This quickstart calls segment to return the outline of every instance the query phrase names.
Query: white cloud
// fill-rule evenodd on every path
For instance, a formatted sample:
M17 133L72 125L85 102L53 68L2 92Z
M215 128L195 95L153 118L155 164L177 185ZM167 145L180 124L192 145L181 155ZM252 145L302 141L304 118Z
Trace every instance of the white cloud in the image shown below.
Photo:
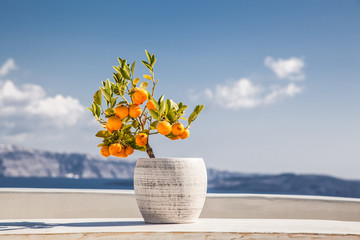
M245 108L252 108L258 106L261 102L259 97L263 90L261 86L257 86L252 83L249 79L244 78L226 85L217 85L214 91L208 89L204 90L207 97L217 104L223 107L232 109Z
M284 98L292 97L302 92L303 88L293 83L291 83L286 86L274 86L266 87L259 85L255 85L250 79L244 78L228 84L217 85L214 90L206 89L204 93L210 101L219 106L225 108L232 109L236 110L242 108L256 108L254 107L269 105L275 103Z
M4 76L8 74L11 71L16 69L17 67L14 60L11 58L9 58L0 68L0 76Z
M303 69L305 65L305 63L302 59L294 57L291 57L287 59L282 59L280 58L276 60L274 58L270 57L266 57L264 61L265 65L266 66L270 68L277 76L277 77L281 79L298 80L304 80L305 78L305 74L303 73Z
M208 100L221 107L230 109L251 108L273 104L283 99L293 97L299 94L303 91L304 87L294 83L284 84L284 81L280 86L278 83L274 84L260 85L262 84L256 84L248 78L242 78L238 80L228 83L219 84L213 89L208 88L198 94L196 90L189 91L190 95L190 99L195 100L206 97ZM305 66L305 62L301 59L293 57L286 59L281 59L275 60L271 57L265 57L265 65L272 69L280 79L301 80L305 79L305 75L302 68Z
M24 122L38 122L42 124L59 127L66 126L70 126L76 124L84 112L84 106L81 105L78 99L73 98L69 96L65 97L61 95L57 95L54 97L49 97L41 86L32 84L25 84L19 87L17 87L10 79L5 81L0 81L0 113L3 119L7 119L9 121L14 121L15 118ZM3 121L4 125L8 121Z
M268 105L276 102L286 97L292 97L302 92L303 90L303 88L296 85L297 84L291 83L284 87L272 87L272 90L264 97L263 101L264 105Z

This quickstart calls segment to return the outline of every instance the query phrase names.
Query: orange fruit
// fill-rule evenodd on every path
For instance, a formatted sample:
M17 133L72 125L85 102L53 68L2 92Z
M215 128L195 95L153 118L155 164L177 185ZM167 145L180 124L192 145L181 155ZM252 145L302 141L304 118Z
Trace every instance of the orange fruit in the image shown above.
M113 133L115 131L111 129L110 129L107 123L106 122L106 127L107 131L110 131L108 132Z
M180 123L176 123L172 125L172 133L175 135L179 135L183 133L184 131L184 126Z
M169 139L173 140L177 140L181 137L180 136L176 136L172 138Z
M147 108L150 110L152 110L156 111L156 107L152 101L148 100L147 104Z
M138 107L140 106L136 104L132 104L129 108L129 113L130 117L135 118L139 117L141 115L142 111L140 107Z
M123 147L118 143L114 143L112 144L111 144L109 148L109 152L111 155L118 156L120 153Z
M119 117L121 119L123 119L127 117L129 113L129 111L128 107L124 105L119 105L121 106L117 106L115 109L115 115Z
M163 135L167 135L171 133L171 124L169 122L165 121L162 121L158 124L157 128L158 132Z
M127 156L125 152L125 147L122 147L122 149L118 155L117 156L117 157L126 158Z
M113 116L109 118L107 122L107 127L112 130L119 130L121 128L122 124L122 122L120 118L116 116Z
M134 149L130 146L127 146L125 149L125 154L128 156L134 153Z
M135 88L135 92L133 93L131 97L133 102L136 104L140 105L144 103L148 98L148 95L146 90L142 88Z
M109 147L107 146L103 146L100 150L101 155L105 157L109 157L110 155L109 151Z
M147 144L148 136L146 133L140 133L136 136L135 140L136 144L140 146L145 146Z
M190 134L188 129L186 128L183 133L182 133L179 135L181 139L185 139L189 137L189 133Z

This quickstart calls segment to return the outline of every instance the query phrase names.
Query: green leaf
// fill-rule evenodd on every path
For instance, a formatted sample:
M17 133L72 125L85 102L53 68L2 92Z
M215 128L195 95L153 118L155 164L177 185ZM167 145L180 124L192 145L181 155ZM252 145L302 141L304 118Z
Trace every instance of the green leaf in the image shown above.
M117 103L118 107L120 105L127 104L127 102L125 101L121 101Z
M171 109L171 102L168 98L166 101L166 106L165 113L167 116L167 114Z
M120 65L121 67L123 63L123 61L119 56L118 61Z
M144 61L142 61L142 62L152 73L153 69L150 64Z
M152 68L156 62L156 59L154 53L151 57L151 62L150 60L151 63Z
M132 142L128 144L130 144L130 146L131 146L135 149L141 151L146 151L146 147L144 146L139 146L136 144L134 143L136 142Z
M126 71L129 76L130 76L130 70L129 65L124 65L124 68L122 68Z
M161 116L165 111L165 106L166 108L165 104L166 105L164 100L163 99L160 103L159 107L159 111L157 112L159 112L159 116Z
M100 106L96 104L96 115L99 119L101 112Z
M191 114L189 118L188 119L188 123L190 126L192 122L195 121L195 120L202 110L203 110L204 106L205 105L197 105L194 110Z
M107 92L111 95L111 84L109 80L110 79L106 79L106 81L105 88Z
M171 110L167 113L167 117L172 124L175 120L175 113Z
M91 107L92 109L93 114L96 115L96 104L93 102Z
M132 126L136 129L139 125L139 123L135 120L133 121L132 122Z
M120 69L120 71L123 77L126 79L130 80L131 78L130 77L130 73L123 69Z
M134 61L131 66L131 73L133 76L134 73L136 61Z
M159 117L158 113L157 113L153 110L150 109L149 112L151 116L152 117L157 120L159 119Z
M205 106L203 105L201 105L198 110L197 113L200 114L200 113L203 109Z
M135 78L133 81L133 85L136 86L138 83L140 79L139 78Z
M113 108L109 108L105 110L105 114L108 116L111 116L115 114L115 112Z
M120 67L118 66L113 66L114 69L118 72L120 72Z
M100 88L94 95L94 101L97 105L101 105L101 100L102 96Z
M155 121L151 123L150 126L151 130L155 130L159 122L160 121Z
M94 114L93 110L91 108L87 107L88 111L89 110Z
M164 95L163 95L159 98L158 103L160 106L161 101L165 100L164 99Z
M106 101L109 102L110 102L111 97L109 93L107 92L106 88L100 87L102 88L100 88L103 94Z
M117 97L115 98L111 98L111 100L110 102L112 109L116 104Z
M130 125L126 125L122 127L122 131L125 132L131 131L130 130L132 126L131 123Z
M98 147L107 146L103 143L102 143L98 145L96 146Z
M171 132L170 134L166 135L166 137L171 138L173 138L177 136L178 135L175 135Z
M115 73L113 73L113 78L115 82L119 82L119 80Z
M143 82L140 84L140 88L144 88L144 89L148 87L148 83L147 82Z
M156 109L157 113L159 110L159 105L157 101L150 95L149 97L149 101L151 101L154 105Z
M148 51L146 49L145 52L147 56L149 63L151 63L152 62L152 58Z
M101 138L106 138L111 136L113 135L109 132L105 130L100 130L102 131L98 131L95 136Z

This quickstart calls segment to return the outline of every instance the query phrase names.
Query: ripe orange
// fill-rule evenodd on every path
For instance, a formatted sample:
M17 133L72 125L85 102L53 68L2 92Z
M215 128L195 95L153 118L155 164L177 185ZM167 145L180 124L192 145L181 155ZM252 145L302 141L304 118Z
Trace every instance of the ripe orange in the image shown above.
M176 136L172 138L169 139L173 140L177 140L181 137L180 136Z
M127 156L125 152L125 147L122 147L122 149L118 155L117 156L117 157L126 158Z
M179 135L181 139L185 139L189 137L189 133L190 134L188 129L186 128L183 133Z
M115 131L111 129L110 129L107 123L106 122L106 127L107 131L110 131L108 132L113 133Z
M184 131L184 126L180 123L176 123L172 125L172 133L175 135L179 135L183 133Z
M131 146L127 146L125 149L125 154L128 156L132 154L133 154L134 150Z
M142 88L135 88L135 92L133 93L131 97L133 102L136 104L140 105L144 103L148 98L148 95L146 90Z
M120 118L116 116L113 116L108 119L107 124L108 128L112 130L117 130L121 128L122 124L122 122Z
M148 136L146 133L140 133L136 136L135 140L136 144L140 146L145 146L147 144Z
M111 144L109 148L109 152L111 155L118 156L123 148L119 143L115 143Z
M171 133L171 128L172 130L170 123L166 121L162 121L158 124L157 128L158 132L163 135L167 135Z
M123 119L127 117L129 113L129 111L128 107L124 105L119 105L121 106L117 106L115 109L115 115L119 117L121 119Z
M148 100L147 104L147 108L150 110L154 110L155 112L156 108L152 101Z
M132 104L129 108L129 113L130 117L135 118L139 117L141 115L142 111L140 107L138 107L140 106L136 104Z
M109 151L109 147L107 146L103 146L100 150L101 155L105 157L109 157L110 155Z

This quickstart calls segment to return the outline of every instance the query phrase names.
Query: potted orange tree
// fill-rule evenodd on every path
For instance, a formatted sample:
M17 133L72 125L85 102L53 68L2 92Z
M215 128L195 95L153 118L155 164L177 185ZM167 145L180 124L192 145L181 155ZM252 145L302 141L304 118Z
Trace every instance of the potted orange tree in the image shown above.
M151 223L188 223L197 221L204 204L207 186L207 178L205 165L202 158L156 158L153 150L150 145L150 140L155 135L160 134L170 140L183 140L189 137L191 125L203 109L205 105L197 105L187 119L183 117L188 106L181 102L177 103L170 99L166 99L163 95L156 99L155 92L159 80L155 80L153 68L156 62L155 55L145 50L147 61L142 61L143 65L149 70L150 75L143 75L143 81L134 75L136 61L129 65L126 59L118 58L119 65L114 66L113 81L107 80L102 82L100 89L95 92L93 103L89 109L104 129L97 132L96 136L103 140L99 145L101 155L105 157L113 156L124 158L128 157L136 150L146 152L149 158L141 158L137 161L134 174L134 187L136 199L141 213L145 221ZM181 120L188 120L186 126L182 125Z

